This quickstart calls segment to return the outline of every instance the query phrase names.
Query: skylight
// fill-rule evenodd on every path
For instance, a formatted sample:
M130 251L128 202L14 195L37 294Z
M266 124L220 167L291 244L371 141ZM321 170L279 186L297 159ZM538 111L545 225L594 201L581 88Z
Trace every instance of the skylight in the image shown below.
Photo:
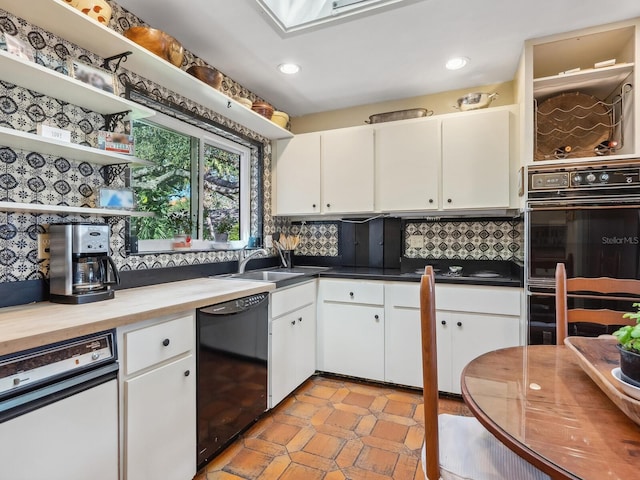
M369 12L373 10L407 1L409 0L315 0L311 2L307 0L256 0L258 4L268 15L271 19L284 33L288 33L319 26L340 19Z

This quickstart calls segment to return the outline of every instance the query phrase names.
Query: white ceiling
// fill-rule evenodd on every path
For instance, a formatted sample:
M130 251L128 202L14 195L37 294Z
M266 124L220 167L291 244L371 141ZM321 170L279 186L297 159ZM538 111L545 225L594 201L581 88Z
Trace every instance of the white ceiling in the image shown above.
M189 50L277 108L295 116L496 83L513 79L524 40L640 16L640 0L410 0L398 3L398 7L286 36L277 30L272 22L253 0L115 0L122 6L152 26L170 33ZM447 58L461 55L470 58L470 64L460 71L448 71L444 67ZM277 70L277 64L294 61L303 68L296 76L286 76Z

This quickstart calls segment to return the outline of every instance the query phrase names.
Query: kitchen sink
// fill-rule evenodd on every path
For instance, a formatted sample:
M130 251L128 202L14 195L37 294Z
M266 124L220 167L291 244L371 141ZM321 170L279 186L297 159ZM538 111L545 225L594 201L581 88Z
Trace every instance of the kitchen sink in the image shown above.
M320 272L328 269L328 267L310 267L305 266L301 267L296 267L289 269L276 268L259 270L252 270L241 273L232 273L217 275L212 278L220 278L242 280L262 281L275 283L277 288L304 280L305 278L311 278Z
M236 273L229 275L229 278L233 278L262 281L275 282L301 276L305 273L295 272L289 272L274 270L255 270L242 273Z

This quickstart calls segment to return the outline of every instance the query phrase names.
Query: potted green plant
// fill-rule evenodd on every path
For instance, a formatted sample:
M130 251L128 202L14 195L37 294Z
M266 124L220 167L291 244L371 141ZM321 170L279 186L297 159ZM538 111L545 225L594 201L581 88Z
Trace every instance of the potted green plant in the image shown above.
M214 230L214 240L217 242L227 242L229 233L233 230L234 226L234 222L228 217L222 217L216 224Z
M624 313L623 318L630 318L635 320L636 325L628 325L623 327L612 333L619 341L618 347L620 354L620 368L624 379L629 382L634 384L640 387L640 303L633 303L633 306L638 310L635 312Z
M173 235L172 248L176 250L191 248L191 219L190 212L184 209L179 209L169 212L167 216Z

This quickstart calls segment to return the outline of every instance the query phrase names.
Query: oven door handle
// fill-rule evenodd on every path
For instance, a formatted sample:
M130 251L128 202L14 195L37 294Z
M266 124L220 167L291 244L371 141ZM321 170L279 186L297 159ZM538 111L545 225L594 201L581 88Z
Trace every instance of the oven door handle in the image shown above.
M640 199L628 200L634 203L625 203L622 199L618 202L613 203L610 199L606 202L602 202L594 203L593 199L591 199L582 203L575 201L549 201L547 202L543 201L532 203L528 203L526 207L527 212L561 210L596 210L616 208L625 209L636 209L640 208Z
M86 390L116 379L119 367L118 362L112 362L97 368L48 385L42 386L6 399L0 402L0 423L22 415Z

